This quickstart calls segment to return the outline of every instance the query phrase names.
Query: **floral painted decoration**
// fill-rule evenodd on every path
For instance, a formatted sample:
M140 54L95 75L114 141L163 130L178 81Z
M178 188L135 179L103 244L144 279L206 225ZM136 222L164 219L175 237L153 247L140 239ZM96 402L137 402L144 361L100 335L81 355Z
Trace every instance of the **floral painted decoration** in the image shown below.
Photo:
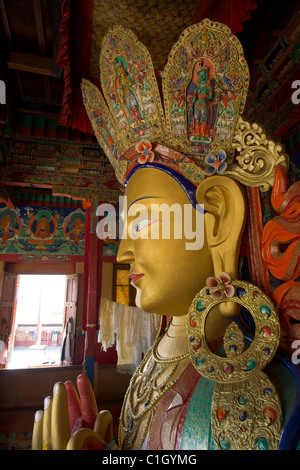
M230 286L231 281L231 277L226 273L225 272L221 272L220 274L220 278L218 279L214 277L210 277L206 280L206 284L209 289L213 299L216 300L220 300L224 297L224 293L228 298L232 297L235 293L235 289L231 284Z
M138 163L143 164L147 162L153 162L154 158L154 153L152 150L152 144L147 140L142 143L141 142L135 145L135 148L139 154L138 157Z
M221 174L225 171L227 167L227 163L225 162L226 158L226 152L222 149L220 149L217 157L215 154L211 153L208 154L205 159L205 163L210 166L204 169L204 174L208 176L210 176L216 173Z

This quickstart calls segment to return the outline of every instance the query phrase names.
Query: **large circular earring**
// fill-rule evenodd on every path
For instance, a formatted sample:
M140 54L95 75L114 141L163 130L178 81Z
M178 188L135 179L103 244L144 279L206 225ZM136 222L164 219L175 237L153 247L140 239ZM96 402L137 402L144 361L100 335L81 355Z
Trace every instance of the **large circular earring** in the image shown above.
M196 295L189 309L187 328L191 361L198 372L204 377L216 382L211 408L211 419L212 431L215 443L218 449L234 449L238 450L263 449L277 449L282 425L282 414L280 400L276 390L269 378L262 371L274 356L279 345L280 333L279 319L275 307L263 291L249 283L237 280L232 281L228 275L226 283L217 280L212 288L207 286ZM248 346L243 331L235 321L229 324L224 334L222 351L217 354L211 350L206 338L205 330L207 318L212 309L222 302L235 302L246 308L252 317L255 328L254 340ZM211 278L207 285L212 286Z

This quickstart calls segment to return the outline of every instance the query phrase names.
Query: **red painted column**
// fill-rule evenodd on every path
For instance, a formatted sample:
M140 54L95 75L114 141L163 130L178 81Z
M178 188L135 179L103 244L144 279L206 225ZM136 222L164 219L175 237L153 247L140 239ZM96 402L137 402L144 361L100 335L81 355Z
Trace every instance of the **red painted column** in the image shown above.
M87 316L87 309L88 289L89 267L90 245L91 220L91 205L92 207L91 201L84 201L83 206L85 210L85 238L84 261L84 270L83 283L84 281L83 290L83 304L82 325L82 329L86 332Z
M103 241L98 238L96 233L94 220L96 209L91 203L87 208L86 219L86 224L90 223L90 227L86 227L89 232L86 242L84 265L84 290L83 294L85 321L83 326L86 332L85 337L85 373L89 378L92 385L94 384L94 375L95 349L97 340L96 333L98 322L99 302L101 295L102 273Z

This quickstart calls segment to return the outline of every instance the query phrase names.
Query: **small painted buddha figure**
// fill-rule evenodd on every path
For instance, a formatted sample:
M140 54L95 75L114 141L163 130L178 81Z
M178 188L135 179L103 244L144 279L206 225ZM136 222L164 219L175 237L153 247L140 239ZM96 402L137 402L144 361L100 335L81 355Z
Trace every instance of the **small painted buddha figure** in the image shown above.
M8 240L13 238L16 233L17 235L18 231L13 225L13 218L14 214L6 210L4 210L1 215L0 222L0 238L3 244L6 244Z
M120 100L125 110L127 116L130 121L131 125L138 123L143 120L141 113L139 98L137 94L138 90L134 75L133 73L129 73L125 68L127 63L119 58L115 60L116 80L116 89Z
M210 132L212 117L212 107L211 102L214 96L214 89L209 76L207 68L203 67L197 72L198 83L194 92L194 95L192 99L192 104L189 110L193 117L193 138L203 139L208 139L210 136Z
M112 443L111 420L109 413L98 411L86 376L80 376L78 383L79 395L83 397L82 408L70 383L56 385L51 416L51 431L44 439L40 413L36 418L33 447L78 449L89 448L105 449L117 446L121 449L176 450L227 449L259 449L296 448L299 438L299 425L289 417L296 395L294 379L275 357L280 338L280 327L277 311L263 289L240 277L240 250L245 228L247 210L251 211L251 237L256 228L257 188L266 191L272 187L276 178L287 166L287 158L280 146L270 145L259 126L253 127L241 118L249 77L241 47L226 26L206 20L187 29L173 48L164 75L165 113L163 113L153 67L148 62L147 80L156 112L148 116L147 127L150 136L147 141L138 138L134 132L116 127L114 144L118 154L107 153L119 181L125 188L126 203L123 210L124 230L116 260L131 265L129 277L136 290L136 305L145 311L161 315L162 321L156 340L132 376L123 404L119 426L118 443ZM195 147L189 139L187 131L179 138L173 131L175 124L170 86L182 87L178 92L185 96L196 64L206 60L208 51L215 61L212 65L217 74L223 48L234 51L228 58L227 76L239 74L238 86L234 91L233 106L236 111L228 135L228 142L218 141L218 127L223 125L216 115L216 132L209 147ZM116 57L128 56L128 44L133 62L138 65L138 57L148 58L148 52L132 32L120 27L113 27L103 42L103 54L107 54L102 68L105 97L115 92L113 82L105 79ZM103 145L105 137L97 124L98 114L105 114L105 120L113 127L118 125L112 116L113 110L96 87L85 80L82 85L84 103L99 143ZM167 80L175 74L182 55L182 48L186 48L186 79ZM189 45L201 36L201 31L205 32L207 45L190 54ZM259 270L259 252L253 249L254 259L249 256L248 263ZM207 75L203 69L199 74L200 86L206 86ZM246 207L245 194L250 194L253 205ZM109 49L110 36L116 38L113 48ZM211 50L217 43L218 48L213 55ZM68 416L67 403L73 410ZM258 166L255 151L260 155Z
M35 237L41 239L46 239L50 237L50 226L47 220L46 216L41 216L40 221L37 223L35 233Z

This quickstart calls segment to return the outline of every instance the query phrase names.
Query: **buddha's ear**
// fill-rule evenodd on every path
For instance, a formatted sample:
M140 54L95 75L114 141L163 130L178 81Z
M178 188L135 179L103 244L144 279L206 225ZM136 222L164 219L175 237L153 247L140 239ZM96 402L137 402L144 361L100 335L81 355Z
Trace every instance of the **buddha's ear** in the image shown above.
M243 192L237 182L225 176L213 176L204 180L197 189L196 195L198 204L203 204L206 212L205 217L205 230L208 246L211 252L215 276L218 278L221 272L227 272L233 280L238 278L238 260L245 219L245 204ZM219 305L220 313L226 316L234 316L238 314L239 309L237 304L233 302L223 302Z

